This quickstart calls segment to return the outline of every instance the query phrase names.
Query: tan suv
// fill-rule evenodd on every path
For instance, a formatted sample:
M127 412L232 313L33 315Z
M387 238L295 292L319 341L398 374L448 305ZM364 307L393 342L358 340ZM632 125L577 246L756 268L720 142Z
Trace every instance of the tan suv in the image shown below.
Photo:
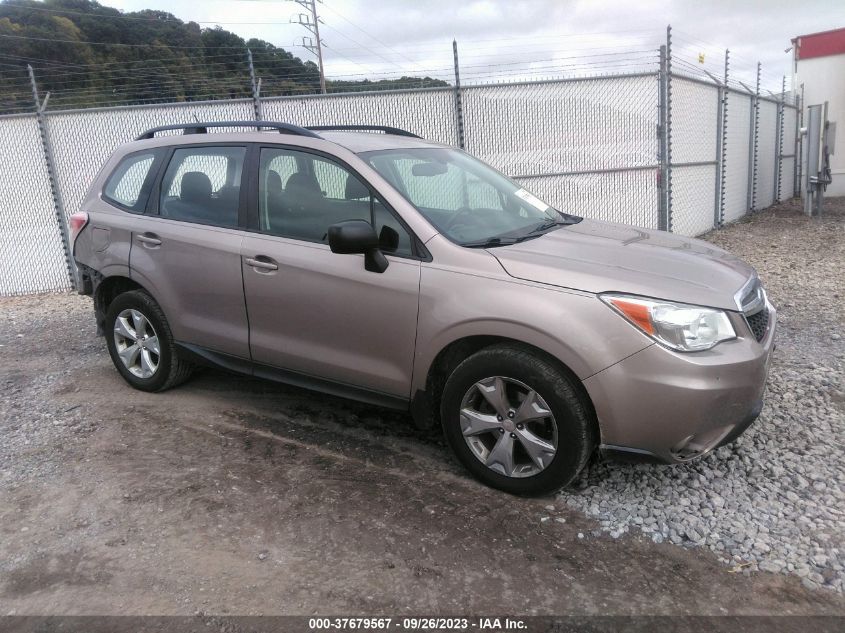
M736 438L759 414L774 336L775 314L752 267L708 243L656 231L579 218L551 208L521 186L460 150L426 141L400 129L371 126L326 126L306 128L271 122L225 122L155 128L115 152L93 184L80 212L70 219L83 294L93 294L96 319L117 369L132 387L154 393L182 383L198 363L409 411L419 425L439 424L463 465L486 484L515 493L553 490L572 481L594 451L671 462L690 460Z

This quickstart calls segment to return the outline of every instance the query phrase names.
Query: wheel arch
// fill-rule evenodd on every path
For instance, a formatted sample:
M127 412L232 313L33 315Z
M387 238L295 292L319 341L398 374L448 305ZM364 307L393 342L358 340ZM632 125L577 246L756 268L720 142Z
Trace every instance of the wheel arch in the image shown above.
M418 389L413 396L411 404L411 413L418 426L425 427L435 427L440 425L440 401L443 387L448 377L459 364L480 350L493 346L509 346L521 348L544 359L555 367L570 380L587 408L591 419L593 431L598 444L601 434L596 411L591 398L582 381L568 364L536 345L519 339L501 335L466 335L451 341L439 350L426 370L424 389Z
M106 313L111 303L121 294L134 290L142 290L149 294L148 290L136 281L128 277L121 275L115 275L104 278L99 282L94 290L93 296L98 332L100 334L104 333L105 317Z

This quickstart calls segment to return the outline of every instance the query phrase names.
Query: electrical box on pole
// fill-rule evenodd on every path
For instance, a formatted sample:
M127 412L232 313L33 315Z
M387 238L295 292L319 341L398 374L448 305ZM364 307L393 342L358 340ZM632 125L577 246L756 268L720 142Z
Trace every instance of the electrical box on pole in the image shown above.
M821 216L824 193L827 187L832 181L832 176L830 164L830 157L835 151L835 140L836 124L827 120L828 110L828 102L823 104L811 105L807 107L807 126L801 129L801 133L805 138L802 160L803 164L803 193L805 214L812 216Z

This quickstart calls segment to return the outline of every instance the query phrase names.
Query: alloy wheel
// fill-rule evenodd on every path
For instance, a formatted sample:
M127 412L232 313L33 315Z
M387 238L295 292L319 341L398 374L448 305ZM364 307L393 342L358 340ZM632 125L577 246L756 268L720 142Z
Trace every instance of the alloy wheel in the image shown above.
M149 320L139 311L135 309L126 309L119 313L114 324L114 340L117 354L123 364L130 373L137 377L145 379L152 377L158 369L160 361L160 343L156 332Z
M520 478L536 475L551 463L557 451L558 437L557 423L549 406L537 392L524 383L512 378L493 376L474 383L463 397L460 410L460 423L463 437L474 456L492 470L508 477Z

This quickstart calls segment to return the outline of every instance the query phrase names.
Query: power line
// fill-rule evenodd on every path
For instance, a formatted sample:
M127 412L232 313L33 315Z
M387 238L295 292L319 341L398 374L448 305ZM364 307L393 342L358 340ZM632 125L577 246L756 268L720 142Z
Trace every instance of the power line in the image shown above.
M366 35L370 37L389 50L401 56L409 62L414 63L413 60L393 49L381 40L353 22L338 11L327 5L326 8L339 17Z

